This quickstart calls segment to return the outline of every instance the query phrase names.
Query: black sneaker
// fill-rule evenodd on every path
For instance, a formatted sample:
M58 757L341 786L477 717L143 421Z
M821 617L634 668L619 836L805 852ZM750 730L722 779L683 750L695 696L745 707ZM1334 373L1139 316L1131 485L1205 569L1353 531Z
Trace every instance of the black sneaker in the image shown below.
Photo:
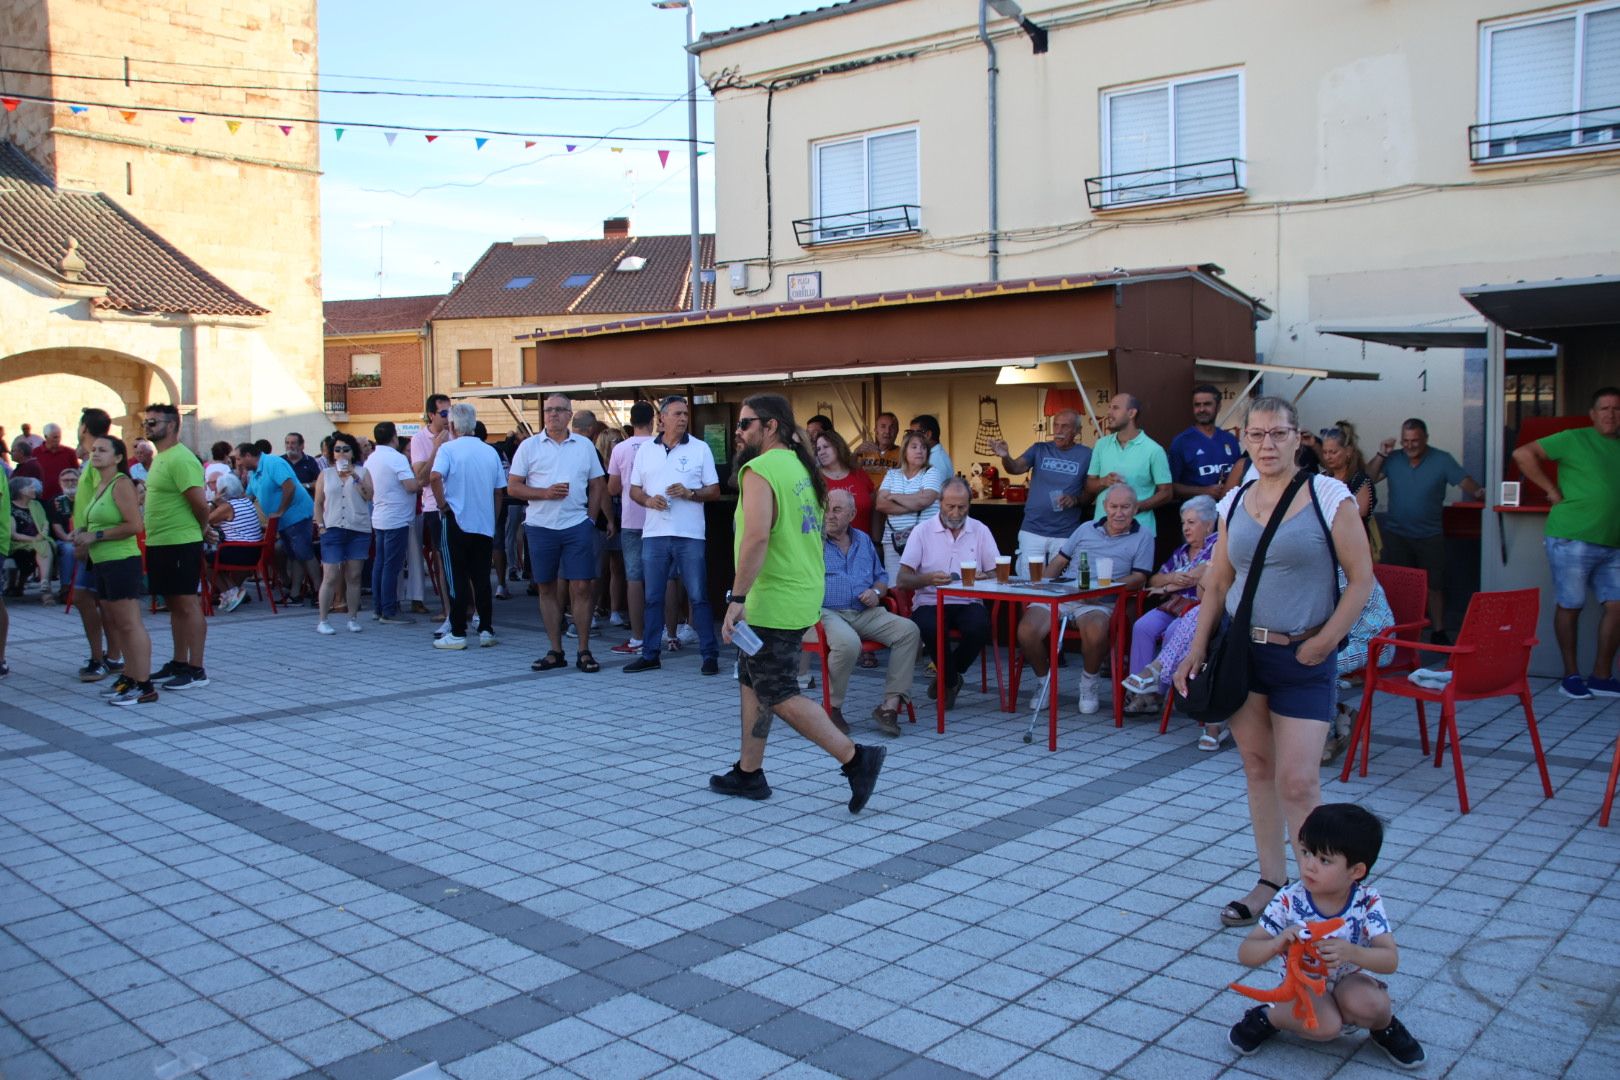
M110 685L101 691L101 697L110 699L124 693L135 685L133 681L125 675L120 674Z
M104 661L99 661L93 658L87 661L78 671L78 677L81 682L96 682L106 677L110 672L110 666Z
M751 773L740 770L740 763L724 774L711 776L709 782L710 790L725 795L741 797L757 801L770 798L771 792L762 768Z
M719 674L719 667L717 658L713 657L703 659L700 669L700 674L706 676L713 676Z
M0 660L0 678L8 677L11 672L9 666L4 662Z
M211 682L203 668L186 665L184 669L163 683L163 690L180 690L205 687Z
M887 752L886 747L866 746L856 744L856 756L840 768L848 780L852 793L848 806L850 813L858 813L864 808L873 792Z
M1240 1021L1231 1027L1228 1038L1231 1045L1244 1055L1250 1055L1256 1052L1262 1044L1276 1034L1278 1030L1269 1019L1269 1006L1262 1004L1248 1010Z
M656 657L651 658L640 656L627 663L623 670L627 672L637 672L661 668L661 660Z
M1421 1046L1398 1019L1392 1016L1390 1023L1385 1029L1370 1032L1371 1040L1386 1053L1395 1064L1404 1069L1416 1069L1426 1061L1426 1054Z
M122 660L107 659L103 661L103 665L107 672L114 675L121 674L125 668L125 662Z
M132 683L120 693L108 699L108 703L114 706L131 706L156 702L159 698L158 689L149 681L143 686Z
M172 659L152 674L151 678L153 682L171 679L188 671L188 666L174 659Z

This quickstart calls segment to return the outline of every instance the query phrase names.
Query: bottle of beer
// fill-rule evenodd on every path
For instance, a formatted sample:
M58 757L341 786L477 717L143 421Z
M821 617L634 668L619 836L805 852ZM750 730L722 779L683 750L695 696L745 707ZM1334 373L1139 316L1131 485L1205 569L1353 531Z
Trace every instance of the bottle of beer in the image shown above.
M1079 586L1081 590L1089 589L1091 579L1088 555L1086 552L1081 552L1079 558Z

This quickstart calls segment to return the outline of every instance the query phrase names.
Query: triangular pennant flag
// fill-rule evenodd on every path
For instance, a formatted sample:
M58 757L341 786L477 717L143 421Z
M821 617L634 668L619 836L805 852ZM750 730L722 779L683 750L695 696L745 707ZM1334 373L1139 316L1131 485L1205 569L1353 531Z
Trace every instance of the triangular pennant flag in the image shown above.
M226 125L230 133L233 134L237 133L242 124L242 121L236 120L227 120Z
M180 116L176 118L183 124L193 124L196 118L193 116Z
M573 152L576 148L576 144L565 144L565 151L569 153Z
M481 150L489 140L487 137L475 137L476 149Z
M620 146L616 146L614 147L610 147L611 152L616 153L621 153L624 151L624 147Z
M125 122L133 122L137 114L135 110L118 110Z
M434 142L439 136L435 134L429 134L424 137L428 143Z
M657 151L658 156L660 161L661 167L667 167L667 162L670 155L670 151L661 149Z
M72 114L77 115L81 115L89 111L87 106L71 105L69 107Z
M525 140L523 144L525 149L531 148L535 146L537 142L530 140Z
M696 152L696 156L700 158L706 155L710 152L701 150Z
M7 112L15 111L20 103L20 99L8 97L4 98L0 98L0 103Z
M385 133L385 138L389 146L393 145L398 134L397 132L390 131Z
M293 129L291 125L277 125L284 136L290 136L290 134Z
M343 136L346 129L341 127L335 128L335 133L336 141L340 141Z

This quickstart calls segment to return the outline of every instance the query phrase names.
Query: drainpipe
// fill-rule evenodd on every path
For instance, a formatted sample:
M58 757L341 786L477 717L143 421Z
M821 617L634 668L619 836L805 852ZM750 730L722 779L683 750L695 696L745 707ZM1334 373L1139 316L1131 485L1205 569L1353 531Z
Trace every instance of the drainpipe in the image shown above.
M985 46L987 53L988 153L988 185L989 281L999 281L998 167L997 96L998 70L996 49L987 30L987 18L988 0L979 0L978 36Z

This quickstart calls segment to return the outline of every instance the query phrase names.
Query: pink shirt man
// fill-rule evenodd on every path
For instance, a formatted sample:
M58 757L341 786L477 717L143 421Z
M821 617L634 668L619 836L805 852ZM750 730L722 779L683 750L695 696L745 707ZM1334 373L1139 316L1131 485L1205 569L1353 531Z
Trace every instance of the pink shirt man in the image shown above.
M993 574L999 552L991 531L981 522L969 517L958 534L952 534L939 516L921 522L913 529L901 557L901 564L922 573L933 572L959 573L963 562L976 562L980 574ZM927 587L916 591L914 606L930 606L936 604L934 587ZM980 603L970 598L950 597L945 600L946 605Z

